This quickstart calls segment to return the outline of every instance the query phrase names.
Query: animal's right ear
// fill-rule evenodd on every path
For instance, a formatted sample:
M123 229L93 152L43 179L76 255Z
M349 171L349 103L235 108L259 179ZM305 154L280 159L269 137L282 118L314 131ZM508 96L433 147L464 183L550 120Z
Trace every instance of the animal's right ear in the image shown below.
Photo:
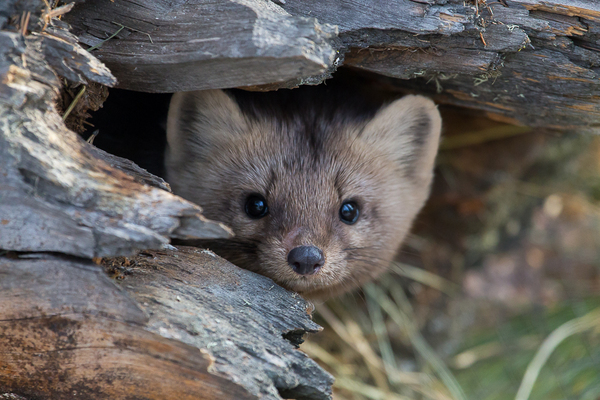
M185 162L190 158L201 157L211 151L217 149L247 129L245 120L235 100L221 90L206 90L204 91L180 92L174 94L171 100L168 116L167 127L168 157L171 162Z

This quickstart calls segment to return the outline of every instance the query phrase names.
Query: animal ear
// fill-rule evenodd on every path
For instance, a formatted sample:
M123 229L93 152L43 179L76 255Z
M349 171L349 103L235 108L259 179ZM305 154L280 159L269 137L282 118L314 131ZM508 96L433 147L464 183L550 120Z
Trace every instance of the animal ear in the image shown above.
M393 158L401 172L414 183L419 186L429 187L433 174L434 163L438 148L441 130L441 117L435 104L428 97L409 95L393 102L386 106L382 107L365 127L361 135L363 139L379 148Z
M245 120L235 100L221 90L207 90L203 91L181 92L173 94L170 105L167 124L167 140L168 144L167 161L172 166L179 163L185 163L189 160L204 156L212 150L217 150L242 132L247 131Z

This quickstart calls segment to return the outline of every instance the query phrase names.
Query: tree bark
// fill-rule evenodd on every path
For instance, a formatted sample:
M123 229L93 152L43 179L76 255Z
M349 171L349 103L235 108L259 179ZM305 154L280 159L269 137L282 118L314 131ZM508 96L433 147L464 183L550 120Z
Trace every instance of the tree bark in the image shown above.
M128 1L103 2L89 1L77 6L67 18L84 44L96 45L123 26L129 26L93 52L111 68L123 88L155 92L165 92L266 84L263 89L292 86L304 83L319 83L339 66L346 66L392 78L383 82L393 90L430 93L440 103L478 109L490 117L512 123L559 129L600 130L600 4L592 0L516 0L496 1L430 0L394 0L382 2L338 0L288 0L279 5L263 0L220 0L208 3L200 0L186 2L185 8L178 2L154 2L143 9Z
M210 2L198 1L157 1L139 8L132 0L115 2L89 1L76 8L68 18L81 42L91 46L102 46L92 52L117 75L122 88L148 92L170 92L219 87L245 86L292 80L297 85L306 80L321 81L324 74L334 61L336 53L330 44L336 33L334 27L319 24L314 18L293 17L269 0L243 0ZM113 40L104 40L118 32Z
M296 348L305 332L317 332L320 328L309 319L313 306L264 277L240 269L203 249L175 249L167 243L173 238L222 238L231 236L230 228L202 217L201 208L170 193L168 184L132 163L98 150L67 129L54 104L62 84L57 73L71 82L115 84L114 76L102 63L80 47L59 20L47 26L41 8L33 2L12 2L0 4L0 113L0 398L27 399L166 399L330 399L333 378ZM100 257L119 285L97 264ZM114 256L131 255L152 247L132 259ZM17 18L4 18L5 12L16 12Z
M177 250L148 251L131 258L105 259L105 265L115 279L111 280L100 266L87 261L43 254L0 257L0 392L11 392L29 398L71 399L75 398L98 399L130 398L135 399L279 399L284 398L321 400L330 398L333 378L297 348L303 334L321 330L310 318L312 306L295 294L276 285L269 279L234 266L207 250L181 248Z
M79 80L92 79L98 83L113 84L115 80L108 69L76 44L48 32L23 37L17 33L2 31L0 35L0 69L3 73L0 89L0 172L0 249L19 251L52 251L86 258L131 254L145 248L158 248L169 243L170 238L228 237L231 230L220 224L206 220L201 214L201 208L161 189L144 185L149 182L164 189L168 186L141 169L134 170L131 163L121 161L94 148L66 128L54 105L61 84L49 63L60 73ZM129 173L136 173L136 179L122 171L129 165Z

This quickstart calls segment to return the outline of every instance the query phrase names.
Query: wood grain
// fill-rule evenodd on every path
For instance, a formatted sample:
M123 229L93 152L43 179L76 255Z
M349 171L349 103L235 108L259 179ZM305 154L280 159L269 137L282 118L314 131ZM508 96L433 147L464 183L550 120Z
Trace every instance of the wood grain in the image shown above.
M75 8L66 18L78 35L81 42L89 46L97 45L124 26L126 27L113 39L107 41L92 53L107 65L119 80L119 87L133 90L155 92L170 92L204 88L245 86L293 80L299 83L316 75L321 76L331 67L336 55L330 43L336 32L334 28L319 23L313 18L293 17L268 0L168 1L163 0L150 2L141 8L135 1L125 0L116 2L89 1Z
M67 18L83 43L93 45L107 37L121 25L130 26L96 52L119 78L121 87L156 92L242 86L257 90L270 90L302 84L318 84L340 65L397 79L388 87L406 92L429 93L442 103L478 109L491 116L524 125L595 132L600 132L600 4L592 0L509 0L502 2L465 2L461 0L398 0L379 2L360 0L288 0L280 6L271 2L247 0L190 1L185 8L178 2L154 2L143 9L128 2L88 2L78 6ZM306 58L315 60L314 54L320 54L317 69L306 65ZM150 33L153 42L141 32Z
M115 157L107 156L84 141L66 127L54 106L60 82L54 71L79 79L111 84L116 81L105 66L76 44L46 33L24 37L17 33L2 31L0 35L0 172L0 249L19 251L52 251L87 258L128 254L147 248L158 248L169 243L170 238L228 237L231 231L221 224L206 220L201 214L201 208L164 190L167 186L144 171L125 161L118 163ZM56 70L50 67L50 62L57 64ZM145 184L150 183L161 188L152 187Z
M174 251L147 252L133 258L108 259L104 262L119 280L110 280L100 266L88 262L41 254L31 258L14 258L0 257L0 390L34 398L71 399L77 397L89 399L118 398L147 399L281 399L280 392L289 398L328 399L331 393L332 378L303 353L294 349L305 332L315 332L322 329L311 321L312 306L293 293L278 287L269 279L238 268L209 252L191 248L182 248Z

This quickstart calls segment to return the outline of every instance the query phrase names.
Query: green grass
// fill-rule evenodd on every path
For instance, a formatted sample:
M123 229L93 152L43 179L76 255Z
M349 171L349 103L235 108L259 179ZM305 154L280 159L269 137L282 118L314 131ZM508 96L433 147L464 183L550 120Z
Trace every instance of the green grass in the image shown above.
M487 400L514 400L526 370L544 340L561 326L595 312L586 327L568 337L552 350L549 358L542 363L530 395L523 399L538 400L588 400L597 400L600 396L600 315L598 311L600 304L600 297L586 300L562 304L554 310L530 312L514 318L500 327L492 330L483 330L470 337L465 338L464 345L470 344L474 347L487 345L501 350L491 357L483 357L466 368L455 371L458 380L465 390L470 399ZM469 350L465 348L461 353L465 354Z

